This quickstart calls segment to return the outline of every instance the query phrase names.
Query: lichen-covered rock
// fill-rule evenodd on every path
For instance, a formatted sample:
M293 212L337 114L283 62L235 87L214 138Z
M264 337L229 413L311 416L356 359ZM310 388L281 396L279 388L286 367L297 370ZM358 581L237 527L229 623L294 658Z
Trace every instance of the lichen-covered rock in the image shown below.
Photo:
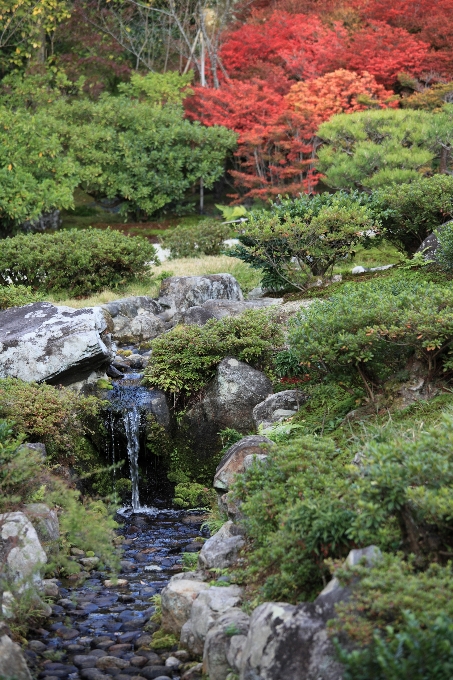
M300 407L308 398L301 390L286 390L275 394L271 395L253 409L253 417L256 428L260 427L265 428L292 416L298 411Z
M343 670L337 659L333 645L327 631L327 622L336 616L335 604L349 599L352 586L342 587L336 579L333 579L313 602L295 606L284 603L267 602L256 608L251 616L249 630L240 661L240 680L280 680L284 678L296 678L300 680L342 680ZM380 552L374 545L364 549L352 550L349 554L345 564L352 566L363 560L370 565L380 558Z
M190 409L186 414L184 422L192 439L192 446L199 454L199 458L209 458L219 447L219 438L218 433L225 428L232 428L242 433L246 434L254 429L253 412L254 407L272 393L272 384L265 374L253 368L247 364L232 357L227 357L220 362L215 376L205 389L203 399Z
M237 561L239 551L245 544L243 537L243 530L236 526L232 521L228 521L210 538L204 543L198 557L198 567L205 570L216 569L224 569L233 565Z
M189 651L192 655L202 655L207 634L218 618L228 610L237 607L241 604L243 591L239 586L234 585L225 587L218 587L214 586L201 592L195 600L192 606L189 620L182 626L180 641L181 646Z
M161 596L162 618L162 626L164 630L179 635L183 626L190 617L191 608L194 601L198 596L200 592L209 588L208 584L202 581L180 578L176 579L173 577L162 591Z
M221 492L225 492L229 490L236 475L244 471L244 459L248 456L259 455L263 455L269 447L273 445L272 441L266 437L261 435L251 435L241 439L230 447L226 452L217 467L213 485L215 489Z
M59 523L57 512L53 509L49 508L45 503L30 503L25 506L25 513L32 523L36 530L40 541L45 543L49 542L53 543L59 541L60 536Z
M4 634L2 635L0 630L0 677L6 679L11 678L15 680L32 680L32 677L28 668L21 650L20 646L12 641L8 635Z
M212 680L225 680L231 669L238 672L249 626L250 617L238 608L232 608L218 618L206 635L203 654L203 671Z
M110 362L113 355L110 346L110 336L108 330L108 318L100 307L76 309L62 306L58 307L46 302L39 302L20 307L13 307L0 313L0 377L16 377L28 382L48 382L62 384L70 384L77 381Z
M158 302L166 310L162 318L169 320L177 313L183 313L191 307L200 306L208 300L227 300L242 301L243 297L239 284L232 275L225 273L212 275L181 277L170 277L163 280L161 287Z
M153 339L167 330L167 324L158 316L163 310L156 300L148 296L133 296L106 303L103 307L111 316L113 323L112 336L114 340L124 343L133 342L141 342Z

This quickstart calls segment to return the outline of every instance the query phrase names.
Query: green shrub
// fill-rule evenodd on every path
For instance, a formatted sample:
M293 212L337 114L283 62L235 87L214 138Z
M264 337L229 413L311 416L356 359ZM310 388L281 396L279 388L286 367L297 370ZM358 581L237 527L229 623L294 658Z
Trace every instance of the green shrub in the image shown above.
M305 290L313 277L331 274L336 263L354 256L359 245L368 245L379 230L379 222L375 220L369 208L356 196L324 194L313 198L306 197L272 206L271 212L257 211L250 214L239 238L241 245L231 250L230 254L264 271L262 284L266 289L276 290L291 288Z
M230 231L229 227L215 220L205 220L194 226L179 226L161 238L162 247L170 249L172 258L195 257L202 255L219 255L223 246L223 242L230 235Z
M215 494L214 490L197 483L191 482L180 482L175 488L173 502L180 507L189 508L210 508L215 498Z
M383 186L413 181L419 177L421 169L431 170L436 153L440 154L440 144L434 142L437 122L440 116L426 111L387 109L336 115L321 125L316 134L325 142L318 150L317 169L324 175L323 180L328 186L337 189L375 189Z
M242 501L241 511L244 515L244 523L250 543L247 555L247 567L240 577L255 593L256 601L270 600L291 601L306 600L316 596L329 573L323 559L347 554L352 544L346 533L355 514L349 504L341 499L347 488L345 481L346 471L339 451L331 439L306 436L291 442L285 446L276 446L269 449L266 464L256 463L243 474L237 477L234 489L236 497Z
M23 435L29 440L44 443L50 460L54 462L73 463L84 446L84 436L88 431L87 421L98 414L100 403L95 397L84 397L76 395L73 391L67 388L58 388L45 384L27 383L18 379L9 378L0 380L0 416L14 421L13 429L16 436Z
M439 243L436 254L436 260L442 268L448 271L453 270L453 226L452 222L448 222L435 232Z
M105 231L90 229L63 231L51 234L36 234L20 235L3 240L0 252L0 284L7 285L11 280L14 285L29 285L35 290L56 293L67 293L73 296L83 296L108 288L114 288L139 276L149 276L148 262L152 261L156 262L155 249L148 241L138 237L130 237L109 229Z
M200 390L214 374L217 364L225 357L231 355L260 367L265 367L269 363L273 348L283 343L282 331L279 324L271 312L264 310L252 310L236 317L227 317L220 320L210 320L203 326L178 326L151 342L152 358L145 371L144 384L162 389L174 394L182 393L187 395Z
M409 356L415 353L425 364L428 372L432 375L438 368L453 338L453 294L450 288L426 282L415 274L404 274L383 280L375 280L358 285L348 284L326 301L316 301L295 320L290 335L290 346L300 363L308 369L322 374L331 373L351 373L357 370L371 396L370 379L379 382L403 367Z
M419 178L410 183L395 184L373 193L372 200L373 209L380 218L386 231L386 238L400 249L409 253L415 252L425 238L447 220L453 218L453 177L446 175L436 175L428 178Z
M449 680L453 675L453 619L442 614L433 613L433 618L425 625L420 624L419 620L408 611L404 618L404 628L398 632L391 626L387 626L384 634L375 633L371 645L351 652L341 651L338 657L345 667L344 680L412 680Z
M39 485L39 477L42 463L40 455L22 445L25 435L14 435L14 424L6 420L0 420L0 513L11 510L29 498Z
M42 294L33 292L30 286L18 285L9 284L11 285L0 286L0 310L3 310L12 307L25 305L34 302L41 301L43 298Z

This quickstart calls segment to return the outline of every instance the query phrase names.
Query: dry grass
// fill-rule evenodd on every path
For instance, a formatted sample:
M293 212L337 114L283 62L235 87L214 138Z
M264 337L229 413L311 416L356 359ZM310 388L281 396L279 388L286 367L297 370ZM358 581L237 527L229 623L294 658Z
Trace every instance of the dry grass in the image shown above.
M93 296L81 299L59 299L49 296L47 300L58 304L76 308L101 305L117 299L129 296L145 295L153 297L157 297L159 291L162 275L173 276L194 276L208 274L229 273L237 279L244 293L259 285L261 276L260 271L254 269L237 258L232 258L225 255L218 256L205 256L197 258L184 258L167 261L156 267L152 267L153 280L147 283L136 281L121 289L113 290L105 290Z

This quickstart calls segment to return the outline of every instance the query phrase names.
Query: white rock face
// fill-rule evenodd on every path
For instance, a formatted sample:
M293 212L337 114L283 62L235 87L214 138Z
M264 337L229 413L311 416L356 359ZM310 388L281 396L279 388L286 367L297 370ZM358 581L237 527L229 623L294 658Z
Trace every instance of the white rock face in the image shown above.
M42 547L35 529L24 513L20 512L0 514L0 541L1 553L6 555L6 565L7 577L18 584L30 580L36 583L40 583L39 568L47 562L47 557Z
M225 587L218 587L214 586L201 592L192 604L190 619L182 626L180 642L182 647L188 649L193 655L201 655L203 652L204 645L208 632L212 627L218 618L228 610L241 604L243 591L239 586L234 585Z
M184 579L176 579L172 578L163 590L161 594L162 602L162 626L165 630L173 633L179 635L183 626L190 617L191 608L194 601L201 592L209 588L208 584L201 581Z
M162 282L158 302L167 309L165 313L168 320L178 312L184 312L191 307L200 306L208 300L226 300L243 301L243 296L239 284L232 275L225 273L211 275L183 277L169 277Z
M199 568L208 570L217 568L222 569L230 567L236 561L238 556L238 552L245 544L242 534L232 521L227 521L220 529L220 530L205 542L199 554L198 561Z
M256 427L266 428L293 416L308 398L301 390L286 390L269 396L265 400L253 408L253 419Z
M113 322L112 335L113 339L124 343L129 342L146 341L154 338L161 334L167 329L165 323L157 316L163 311L159 304L152 298L148 296L134 296L116 300L106 304L101 307L110 314Z
M212 680L226 680L230 668L236 672L240 669L242 650L245 643L248 630L250 617L238 608L232 608L218 618L207 634L204 646L203 656L204 672Z
M48 381L69 384L78 380L83 373L89 373L108 363L113 356L110 349L110 337L108 333L108 317L100 307L77 309L55 306L49 303L42 302L8 309L0 313L0 377L16 377L28 382L37 382Z
M8 678L14 678L14 680L33 680L24 658L20 646L12 641L7 635L2 635L0 638L0 677L7 679Z

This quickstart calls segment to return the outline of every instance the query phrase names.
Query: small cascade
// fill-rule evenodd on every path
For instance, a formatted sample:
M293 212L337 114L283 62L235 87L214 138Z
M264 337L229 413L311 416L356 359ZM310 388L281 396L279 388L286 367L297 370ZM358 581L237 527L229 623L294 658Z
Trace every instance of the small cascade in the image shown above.
M128 513L155 511L155 502L161 505L162 492L168 496L168 483L165 472L158 457L150 454L146 447L146 438L147 418L161 402L162 394L141 385L142 374L132 372L124 375L124 379L113 382L113 387L108 396L109 406L105 414L105 424L108 435L105 452L108 459L113 465L112 486L116 490L116 484L126 478L130 479L132 492L131 507L122 509ZM147 507L146 503L151 503L152 508Z
M139 473L138 460L140 449L140 443L139 439L140 431L140 412L134 403L131 408L124 413L123 419L127 441L127 451L130 469L130 474L132 486L132 510L135 512L140 509L139 492Z

